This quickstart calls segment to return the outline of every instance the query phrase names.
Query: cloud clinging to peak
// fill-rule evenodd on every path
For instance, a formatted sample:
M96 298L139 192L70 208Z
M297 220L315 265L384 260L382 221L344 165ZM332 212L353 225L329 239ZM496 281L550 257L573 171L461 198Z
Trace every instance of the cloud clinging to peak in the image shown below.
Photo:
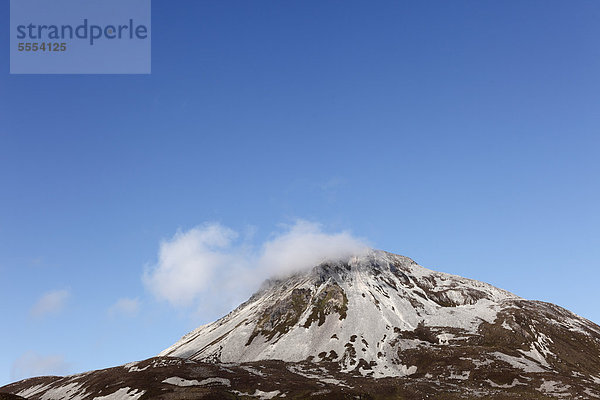
M259 268L264 269L268 275L284 275L314 266L323 261L344 258L362 253L369 248L363 241L354 237L348 232L330 233L323 232L321 224L300 220L293 225L288 227L287 231L278 235L263 244L258 262Z
M364 241L355 237L348 232L327 233L319 223L298 220L294 224L284 226L282 231L273 234L262 243L253 246L239 239L240 234L218 223L210 223L201 225L184 232L178 232L170 239L162 241L160 245L157 263L145 270L143 280L147 288L158 298L167 301L176 306L190 305L210 292L213 296L232 295L239 302L241 296L246 296L256 289L264 279L274 276L280 276L310 268L325 260L343 258L364 252L369 248Z

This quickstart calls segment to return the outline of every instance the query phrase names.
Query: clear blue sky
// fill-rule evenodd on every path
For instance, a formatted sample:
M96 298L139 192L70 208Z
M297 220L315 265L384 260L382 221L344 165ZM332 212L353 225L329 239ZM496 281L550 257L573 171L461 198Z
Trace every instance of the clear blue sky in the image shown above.
M210 220L240 231L255 227L254 242L259 243L281 224L300 218L321 223L328 232L347 230L370 241L375 247L409 256L424 266L489 282L524 297L554 302L598 323L600 319L597 296L600 268L600 3L593 1L441 1L437 2L359 1L153 1L151 76L9 75L8 29L0 29L0 303L3 327L0 331L0 385L13 379L15 366L45 363L67 373L110 366L155 355L196 325L216 318L230 306L175 307L151 294L141 281L145 266L156 264L160 241ZM8 27L9 3L0 5L0 25ZM114 308L120 298L136 299L135 306Z

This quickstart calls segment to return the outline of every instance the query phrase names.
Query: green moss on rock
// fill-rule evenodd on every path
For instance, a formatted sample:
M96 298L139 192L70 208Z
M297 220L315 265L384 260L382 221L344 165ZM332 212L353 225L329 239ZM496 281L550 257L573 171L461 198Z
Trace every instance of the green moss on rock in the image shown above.
M338 312L340 321L347 317L348 304L348 300L342 288L336 284L327 284L326 288L323 288L312 302L312 311L304 325L305 328L309 328L313 322L318 321L318 326L321 326L325 321L327 315Z

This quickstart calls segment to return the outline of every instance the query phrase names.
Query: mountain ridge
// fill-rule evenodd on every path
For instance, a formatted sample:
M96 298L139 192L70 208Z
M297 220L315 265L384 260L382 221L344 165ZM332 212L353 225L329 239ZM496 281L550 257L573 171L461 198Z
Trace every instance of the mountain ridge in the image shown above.
M551 323L562 322L564 331L579 330L594 335L600 335L600 331L595 324L563 309L523 299L507 291L482 282L426 269L409 258L377 250L373 250L360 257L324 262L308 271L273 281L225 317L192 331L159 355L180 357L209 362L251 362L263 360L281 360L289 362L300 362L305 360L338 362L343 371L358 369L367 376L382 377L411 375L418 370L419 366L406 364L401 353L410 353L410 347L423 347L423 340L414 338L414 332L430 332L425 342L432 344L455 342L491 342L486 336L505 334L493 328L498 316L502 315L501 329L511 332L516 324L510 310L528 309L531 314L546 312ZM546 359L551 353L543 333L528 332L519 327L521 333L526 332L528 347L519 349L528 354L511 359L514 365L526 365L532 370L551 368ZM496 354L496 359L506 357Z
M262 399L283 398L448 399L496 398L501 399L550 399L555 398L600 399L600 326L554 304L528 300L486 283L424 268L410 258L373 249L361 255L323 262L308 270L269 281L246 301L222 318L191 331L155 358L118 367L65 377L34 378L6 386L0 390L34 400L68 399L73 400L256 398Z

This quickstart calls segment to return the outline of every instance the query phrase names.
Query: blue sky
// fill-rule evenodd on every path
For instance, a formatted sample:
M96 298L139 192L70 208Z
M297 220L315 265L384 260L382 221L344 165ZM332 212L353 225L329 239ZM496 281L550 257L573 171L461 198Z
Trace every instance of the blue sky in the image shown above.
M0 332L0 385L31 373L72 373L152 357L189 330L228 311L239 292L198 296L186 304L174 304L151 288L144 276L162 264L158 252L182 238L192 238L217 225L236 249L251 248L253 253L296 230L298 220L311 221L316 234L360 237L375 247L409 256L424 266L489 282L524 297L556 303L598 323L600 319L596 298L600 255L600 73L600 6L599 2L519 1L390 2L344 1L176 1L153 0L151 76L9 75L8 29L0 30L0 296L3 326ZM9 2L0 5L0 25L8 26Z

